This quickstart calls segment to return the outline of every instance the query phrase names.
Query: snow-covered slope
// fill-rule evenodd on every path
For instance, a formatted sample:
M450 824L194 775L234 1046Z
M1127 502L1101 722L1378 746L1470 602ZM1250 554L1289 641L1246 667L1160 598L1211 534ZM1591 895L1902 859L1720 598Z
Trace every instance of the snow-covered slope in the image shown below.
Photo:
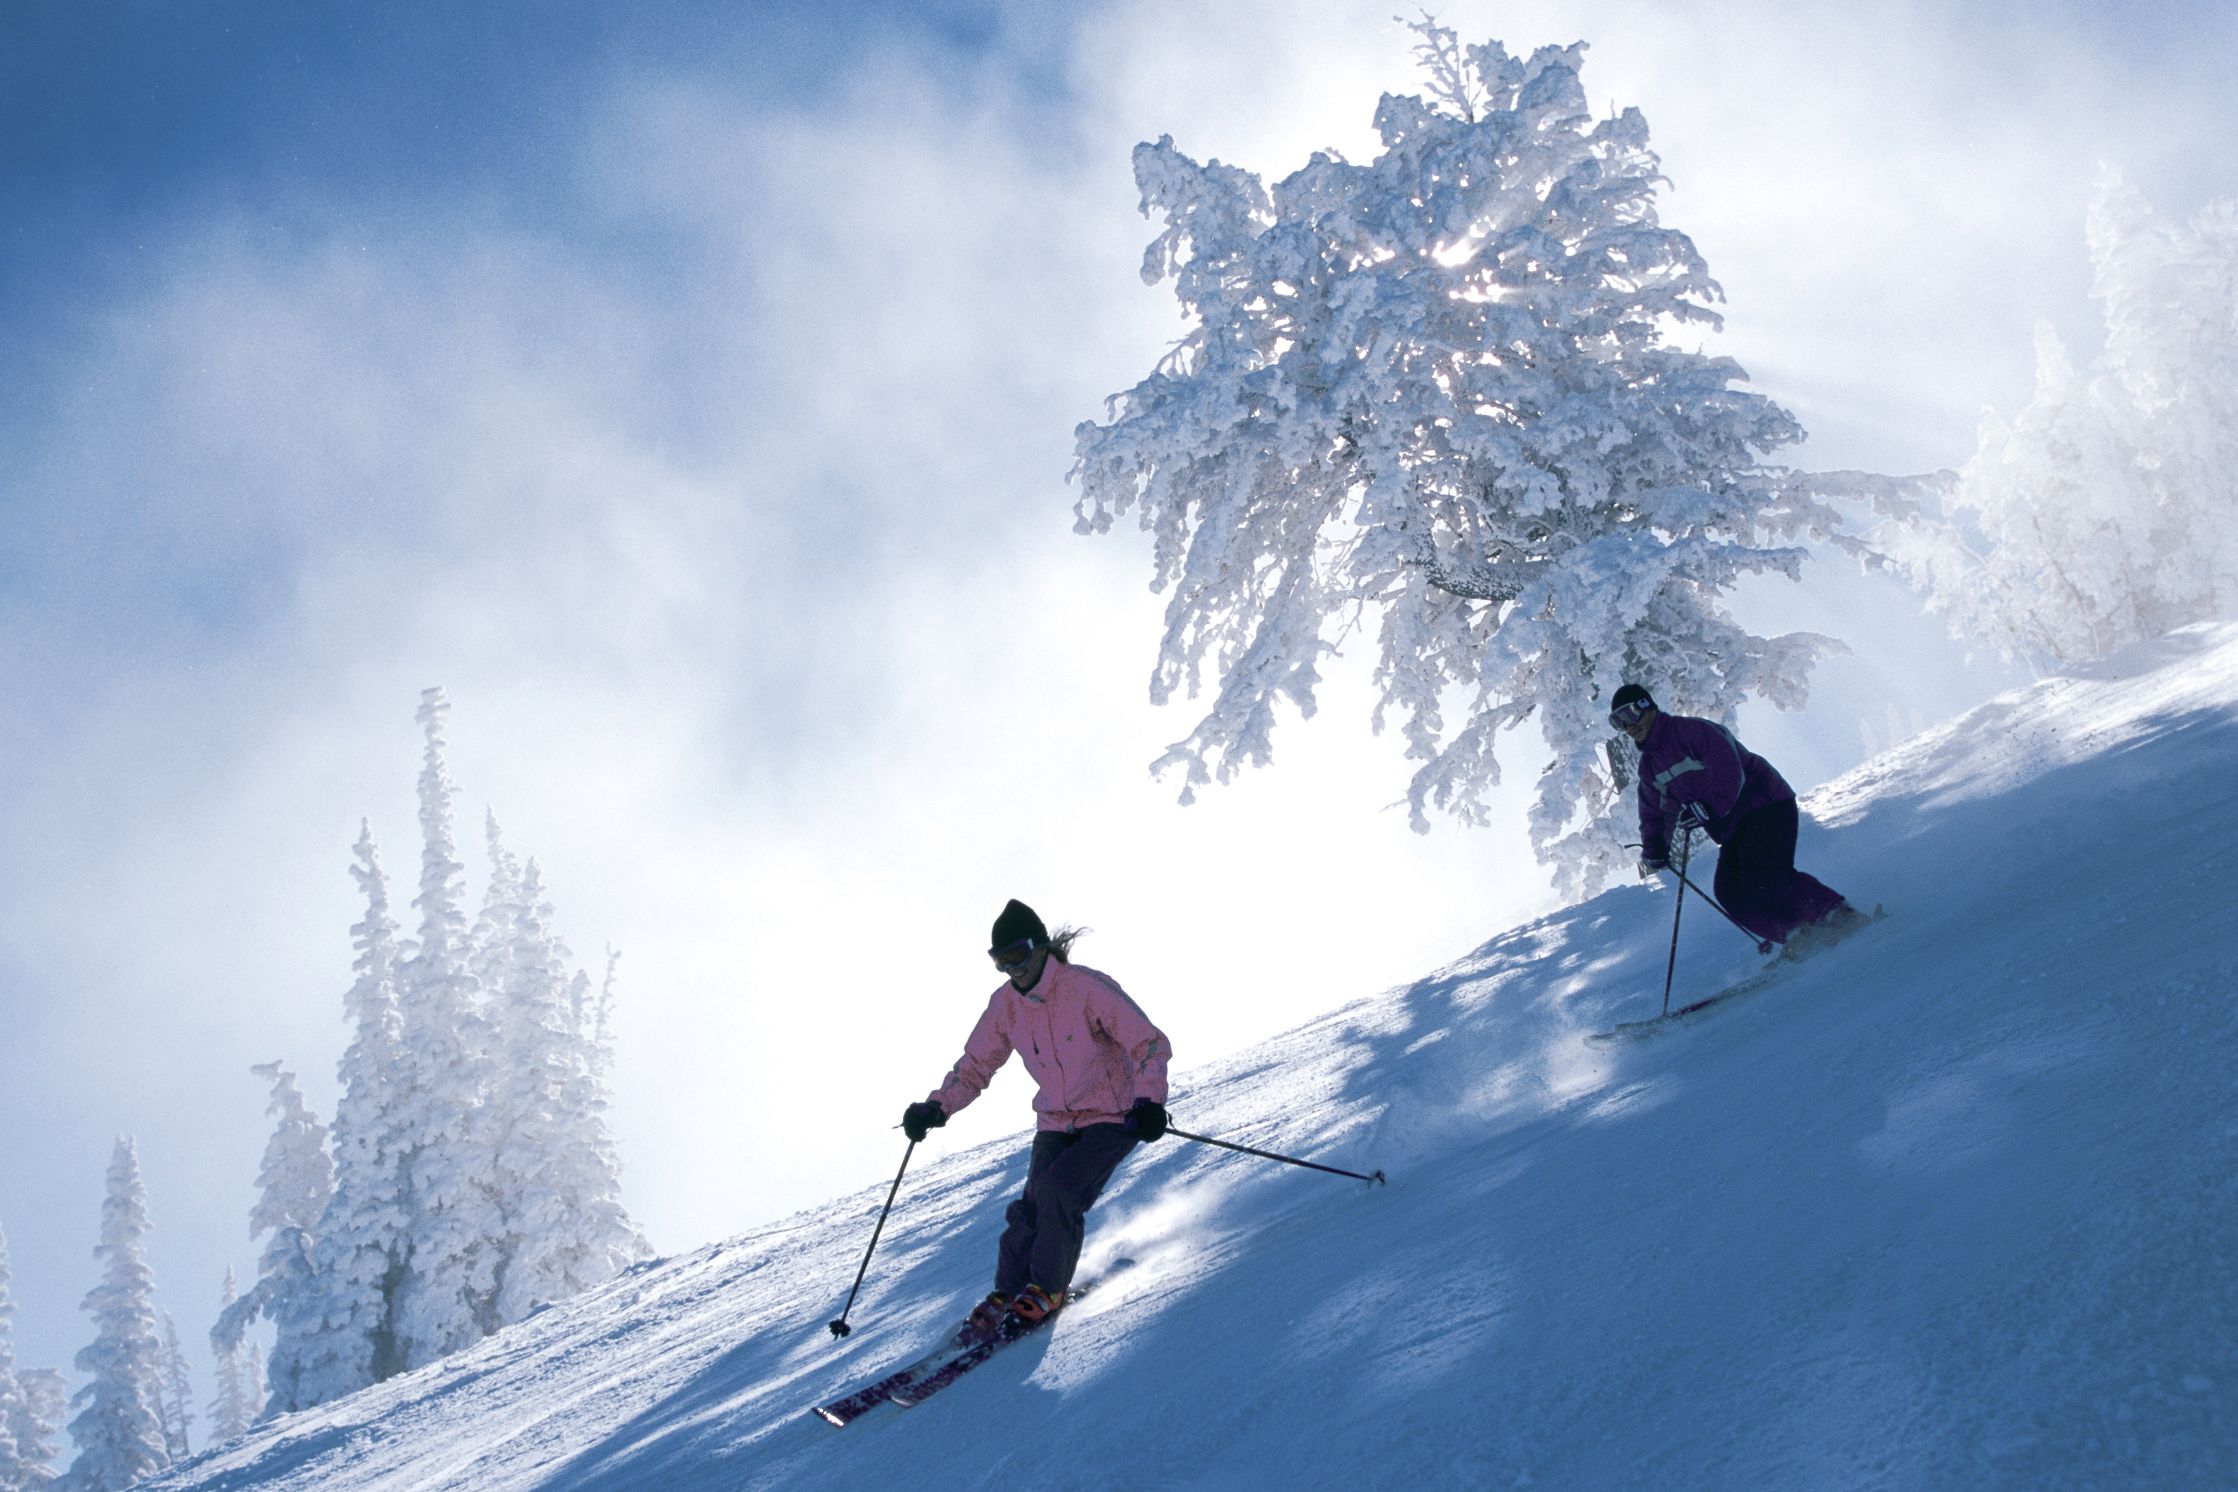
M985 1288L1002 1201L1023 1179L1018 1143L954 1155L909 1177L844 1344L826 1334L865 1246L886 1179L819 1210L637 1272L437 1367L261 1429L150 1485L166 1489L873 1488L2009 1488L2238 1486L2238 918L2238 629L2192 629L2085 673L2001 698L1811 796L1803 863L1888 919L1751 996L1660 1037L1599 1049L1580 1036L1658 1005L1671 917L1669 892L1629 886L1507 935L1413 986L1348 1006L1235 1059L1185 1073L1172 1107L1186 1127L1391 1175L1383 1190L1171 1140L1137 1153L1093 1216L1086 1275L1132 1260L1078 1310L917 1410L886 1409L837 1432L802 1411L916 1352ZM1681 995L1738 979L1757 961L1747 942L1696 904L1681 940ZM1328 938L1384 936L1345 919L1335 896Z

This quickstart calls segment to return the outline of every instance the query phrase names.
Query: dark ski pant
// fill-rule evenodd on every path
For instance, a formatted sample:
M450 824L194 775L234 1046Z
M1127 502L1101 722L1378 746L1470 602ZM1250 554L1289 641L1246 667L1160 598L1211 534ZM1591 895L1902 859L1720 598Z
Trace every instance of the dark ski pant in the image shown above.
M1715 896L1736 921L1760 938L1783 942L1801 926L1822 919L1843 903L1844 897L1793 865L1800 821L1796 802L1789 800L1755 809L1738 820L1720 852L1714 883Z
M1037 1133L1032 1146L1027 1182L1022 1196L1008 1205L994 1288L1006 1295L1017 1295L1031 1282L1053 1293L1070 1287L1084 1241L1084 1217L1124 1157L1139 1141L1123 1124L1096 1124L1073 1132L1047 1131Z

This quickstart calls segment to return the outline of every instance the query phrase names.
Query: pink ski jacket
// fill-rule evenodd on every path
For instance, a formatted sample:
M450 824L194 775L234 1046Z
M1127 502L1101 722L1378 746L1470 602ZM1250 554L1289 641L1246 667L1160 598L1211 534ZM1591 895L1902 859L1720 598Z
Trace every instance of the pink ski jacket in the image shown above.
M931 1097L951 1116L975 1100L1015 1050L1039 1086L1034 1102L1040 1131L1072 1131L1094 1124L1122 1122L1135 1098L1166 1099L1170 1042L1114 980L1095 970L1065 963L1051 956L1033 990L1021 993L1007 979L996 991L967 1040L963 1055Z

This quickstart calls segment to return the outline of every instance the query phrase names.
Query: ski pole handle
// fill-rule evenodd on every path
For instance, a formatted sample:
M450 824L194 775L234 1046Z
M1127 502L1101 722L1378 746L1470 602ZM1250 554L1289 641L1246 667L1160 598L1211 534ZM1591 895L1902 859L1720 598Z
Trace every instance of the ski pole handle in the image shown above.
M1369 1175L1291 1157L1186 1131L1169 1124L1166 1134L1193 1141L1292 1165L1347 1177L1372 1184L1387 1184L1387 1179L1380 1169Z
M828 1329L835 1338L844 1338L852 1330L846 1319L881 1235L884 1223L892 1208L899 1186L913 1154L916 1142L912 1140L908 1145L891 1187L855 1281L840 1316L828 1324Z

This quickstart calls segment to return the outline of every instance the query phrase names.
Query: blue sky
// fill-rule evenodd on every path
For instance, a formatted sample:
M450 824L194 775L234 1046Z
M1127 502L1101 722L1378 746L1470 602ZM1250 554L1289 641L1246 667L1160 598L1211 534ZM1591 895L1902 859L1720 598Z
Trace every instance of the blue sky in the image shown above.
M0 21L0 491L8 816L0 832L0 1221L13 1249L20 1362L63 1365L82 1342L102 1170L117 1132L137 1134L155 1215L158 1286L190 1339L205 1328L225 1265L252 1266L245 1222L265 1121L249 1064L283 1056L329 1110L354 907L347 848L370 817L394 881L413 878L417 691L447 687L465 840L494 808L517 850L538 855L577 953L624 949L618 1124L635 1208L669 1252L862 1183L889 1166L891 1114L938 1078L984 994L982 926L1010 894L1098 930L1082 957L1118 975L1173 1032L1184 1067L1462 951L1545 901L1520 830L1405 832L1398 747L1367 735L1362 681L1339 670L1321 718L1277 737L1277 766L1184 812L1142 767L1190 722L1144 703L1159 614L1137 545L1070 534L1070 428L1141 375L1177 328L1167 291L1144 288L1128 148L1154 135L1278 176L1323 144L1365 153L1376 92L1414 84L1388 4L314 7L16 5ZM1694 234L1731 298L1725 347L1815 432L1805 463L1911 470L1963 461L1980 411L2025 400L2036 317L2093 346L2080 216L2101 159L2175 213L2231 192L2230 20L2212 8L1707 6L1548 2L1445 10L1462 34L1527 47L1585 37L1594 100L1642 106L1672 179L1665 220ZM1810 585L1750 597L1762 627L1810 626L1850 640L1807 714L1748 721L1750 738L1806 785L2012 677L1946 643L1901 592L1821 564ZM959 1144L1020 1126L1024 1096L1006 1089L957 1126Z

